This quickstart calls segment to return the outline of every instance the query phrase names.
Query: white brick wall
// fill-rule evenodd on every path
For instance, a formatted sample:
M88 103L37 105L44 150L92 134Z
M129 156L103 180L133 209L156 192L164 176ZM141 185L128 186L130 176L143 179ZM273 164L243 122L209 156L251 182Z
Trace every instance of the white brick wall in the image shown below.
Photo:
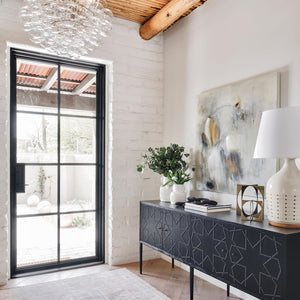
M150 172L143 176L136 172L136 165L141 154L150 146L162 145L163 89L163 39L161 34L150 41L143 41L138 34L139 24L115 18L112 35L104 41L104 45L90 55L95 59L105 61L109 66L109 74L107 117L108 122L107 139L107 189L106 206L107 210L106 227L106 260L111 264L118 264L138 260L138 244L139 200L144 199L153 199L158 197L159 178ZM7 42L29 46L34 46L29 40L18 17L18 12L22 1L14 0L2 0L0 7L0 151L0 277L0 284L5 284L8 274L8 250L9 246L8 233L9 173L9 132L8 128L9 112L9 89L8 74L9 66L7 60ZM146 248L144 257L149 258L153 256L153 252Z
M0 39L1 59L0 60L0 133L1 131L0 140L0 209L0 285L6 283L7 281L9 269L9 250L8 227L9 196L8 184L9 186L9 129L8 125L9 107L9 103L7 100L9 93L7 88L9 84L8 79L9 78L7 63L6 44Z

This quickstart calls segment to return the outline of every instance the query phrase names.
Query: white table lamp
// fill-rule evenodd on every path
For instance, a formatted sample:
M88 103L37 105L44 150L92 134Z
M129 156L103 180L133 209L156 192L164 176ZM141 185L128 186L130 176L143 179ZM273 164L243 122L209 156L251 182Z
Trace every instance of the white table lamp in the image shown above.
M296 167L295 158L300 158L300 107L289 107L271 110L263 112L257 138L254 154L253 158L284 158L284 164L280 171L279 171L268 180L266 190L267 211L269 222L272 225L281 227L300 228L300 170Z

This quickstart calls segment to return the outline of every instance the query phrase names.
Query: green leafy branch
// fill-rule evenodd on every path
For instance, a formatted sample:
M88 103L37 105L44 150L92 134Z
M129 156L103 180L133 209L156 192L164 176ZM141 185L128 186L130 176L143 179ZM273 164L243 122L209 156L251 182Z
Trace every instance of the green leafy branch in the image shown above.
M184 147L176 144L172 144L167 147L148 148L148 152L142 156L143 160L141 164L137 165L137 172L143 172L146 166L153 171L166 177L170 174L169 171L173 171L171 172L174 173L178 170L187 170L187 164L185 158L189 157L190 153L184 153L185 151Z

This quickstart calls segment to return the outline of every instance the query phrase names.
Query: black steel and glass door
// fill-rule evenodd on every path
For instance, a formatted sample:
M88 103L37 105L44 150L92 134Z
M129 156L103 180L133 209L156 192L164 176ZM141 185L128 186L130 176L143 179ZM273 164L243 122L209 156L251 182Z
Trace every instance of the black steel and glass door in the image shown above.
M11 267L12 275L33 271L104 260L104 158L105 66L96 64L83 63L16 50L11 50L11 220Z

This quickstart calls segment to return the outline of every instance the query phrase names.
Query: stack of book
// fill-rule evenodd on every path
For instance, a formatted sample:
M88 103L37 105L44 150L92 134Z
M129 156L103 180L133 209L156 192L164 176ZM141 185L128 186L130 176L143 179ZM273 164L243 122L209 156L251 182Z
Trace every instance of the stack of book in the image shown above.
M185 210L192 211L197 211L206 213L210 213L221 212L230 211L232 205L231 204L219 205L214 205L195 203L196 202L192 203L186 202L185 205Z

